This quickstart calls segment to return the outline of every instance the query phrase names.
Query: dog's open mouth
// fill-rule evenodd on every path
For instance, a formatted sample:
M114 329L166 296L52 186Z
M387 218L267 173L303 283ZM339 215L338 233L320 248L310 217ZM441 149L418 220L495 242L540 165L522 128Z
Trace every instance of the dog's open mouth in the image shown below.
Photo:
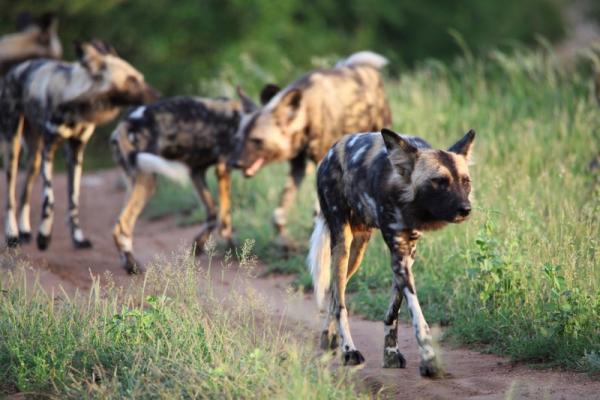
M264 163L264 158L260 157L249 167L244 170L244 174L246 178L251 177L255 175L257 171L261 168Z
M460 215L455 217L449 222L454 223L460 223L466 221L468 218L468 216L460 216Z

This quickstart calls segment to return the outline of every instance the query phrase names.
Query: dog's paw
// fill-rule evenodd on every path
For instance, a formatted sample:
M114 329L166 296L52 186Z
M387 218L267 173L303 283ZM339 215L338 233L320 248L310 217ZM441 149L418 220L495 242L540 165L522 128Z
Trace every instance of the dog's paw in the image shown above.
M31 242L32 237L31 232L19 232L19 240L21 244L27 244Z
M16 248L19 246L20 242L19 237L13 236L8 236L6 239L6 244L8 248Z
M357 350L353 350L351 351L343 352L342 357L343 365L348 366L354 366L363 364L365 360L361 353Z
M38 233L36 240L38 249L43 251L47 249L48 248L51 241L51 236L47 236L40 233Z
M328 331L324 331L321 333L320 344L320 348L323 350L327 351L332 350L336 350L338 346L338 335L335 333L331 334L330 335Z
M383 368L406 368L406 361L402 353L395 348L385 349L383 359Z
M419 366L420 375L424 377L431 378L440 378L444 375L443 371L436 358L426 361L421 361L420 368Z
M122 264L124 269L131 275L142 274L146 271L145 270L141 263L136 260L130 252L127 252L122 255Z
M80 241L78 240L73 240L74 247L77 249L88 249L93 247L92 243L91 241L87 239L84 239Z

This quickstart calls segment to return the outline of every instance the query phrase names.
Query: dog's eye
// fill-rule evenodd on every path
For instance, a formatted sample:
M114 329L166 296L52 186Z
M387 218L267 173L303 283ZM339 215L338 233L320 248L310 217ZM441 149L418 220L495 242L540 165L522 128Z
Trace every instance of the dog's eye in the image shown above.
M259 138L250 138L250 141L253 145L258 146L262 146L263 142L263 139Z
M449 179L446 177L440 177L436 178L430 179L434 187L437 188L443 188L449 185Z
M471 179L468 177L464 177L462 180L462 185L467 188L471 186Z

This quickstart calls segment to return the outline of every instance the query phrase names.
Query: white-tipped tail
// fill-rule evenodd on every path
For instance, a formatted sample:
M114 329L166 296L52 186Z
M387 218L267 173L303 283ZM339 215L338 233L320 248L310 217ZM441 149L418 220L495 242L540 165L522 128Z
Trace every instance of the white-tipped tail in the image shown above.
M360 65L368 65L373 67L379 69L383 67L389 63L388 59L381 55L371 51L361 51L356 53L355 53L345 59L338 61L335 67L346 67Z
M136 155L135 167L140 170L149 173L158 173L182 185L186 184L189 180L189 170L187 166L181 162L168 160L164 158L151 153L141 152Z
M321 214L316 217L315 226L310 241L310 248L307 260L308 265L310 269L312 277L314 292L319 310L323 311L325 294L330 284L331 255L330 244L330 232L325 220Z

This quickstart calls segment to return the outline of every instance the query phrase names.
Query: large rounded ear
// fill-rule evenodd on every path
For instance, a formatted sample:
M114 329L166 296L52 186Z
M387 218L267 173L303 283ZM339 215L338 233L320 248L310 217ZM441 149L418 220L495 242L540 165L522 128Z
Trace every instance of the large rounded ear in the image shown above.
M471 157L472 145L476 134L474 130L470 129L462 138L448 149L448 151L464 156L468 161Z
M285 93L281 99L276 106L276 114L285 119L289 121L295 118L300 107L302 100L302 91L299 89L291 89Z
M391 130L385 128L380 131L388 154L388 158L392 164L397 169L400 174L406 178L410 177L414 168L417 159L419 154L419 150L406 140L402 136Z
M262 105L266 105L281 89L278 85L272 84L268 84L263 87L263 88L260 94L260 100Z
M95 41L91 43L89 42L84 42L74 41L75 52L77 57L81 64L87 69L94 75L98 74L102 69L104 63L103 56L100 52L96 46L97 42ZM96 45L92 44L96 42Z
M240 99L242 105L242 109L243 113L248 114L249 114L255 111L258 107L250 97L246 95L246 93L242 90L240 86L239 85L236 89L237 94Z
M56 30L58 26L58 20L56 16L53 12L47 12L43 14L38 18L38 24L40 28L43 32L48 32L52 30Z

